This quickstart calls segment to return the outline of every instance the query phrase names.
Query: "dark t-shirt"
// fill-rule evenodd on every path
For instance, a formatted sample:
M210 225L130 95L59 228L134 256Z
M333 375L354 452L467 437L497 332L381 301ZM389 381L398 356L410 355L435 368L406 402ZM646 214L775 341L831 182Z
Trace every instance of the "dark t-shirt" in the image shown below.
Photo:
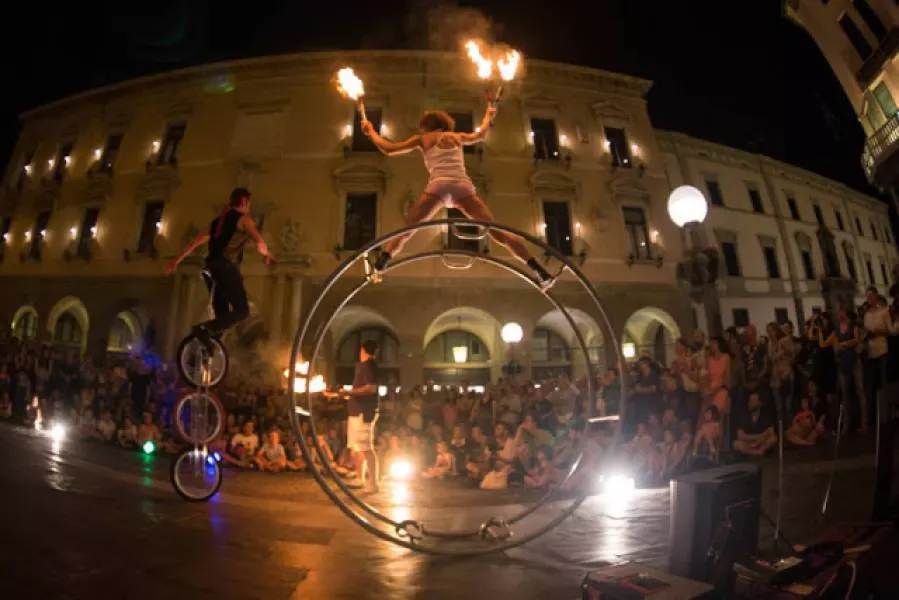
M744 421L739 428L741 430L748 435L759 435L774 425L771 420L767 411L763 408L760 412L759 417L757 421L753 421L751 413L746 414Z
M347 403L347 412L349 416L356 416L361 414L366 422L370 422L374 420L378 405L378 395L376 391L375 393L350 397ZM356 365L353 384L354 389L377 383L377 368L373 359L365 362L361 362Z

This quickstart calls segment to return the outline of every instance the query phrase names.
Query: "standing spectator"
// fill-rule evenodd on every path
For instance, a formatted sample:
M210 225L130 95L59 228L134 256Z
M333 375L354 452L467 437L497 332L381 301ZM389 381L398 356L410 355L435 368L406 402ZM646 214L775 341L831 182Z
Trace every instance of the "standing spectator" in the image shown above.
M729 389L731 374L731 363L730 356L722 351L724 343L720 338L709 338L706 362L708 375L704 391L704 404L714 404L721 415L728 415L730 408Z
M837 386L838 372L835 349L833 345L827 346L823 343L834 331L832 320L827 313L820 313L813 323L813 327L817 348L814 358L813 378L820 393L827 403L828 407L837 407L835 399Z
M599 391L599 397L597 401L597 411L599 416L605 416L618 415L620 412L621 388L619 373L617 368L611 368L606 370L601 381L602 386Z
M766 348L759 342L757 328L751 324L744 329L745 343L742 349L744 372L744 384L746 393L763 392L769 376L769 366Z
M634 432L638 423L643 423L647 420L650 413L657 409L657 401L661 386L658 373L654 371L651 359L644 357L637 362L638 372L628 404L628 410L625 416L627 423L626 433Z
M555 408L556 417L559 424L567 424L574 416L580 391L571 381L569 377L566 373L562 373L558 379L558 385L551 395L550 400L553 404Z
M869 287L866 294L867 309L863 320L867 345L867 356L865 368L865 379L867 383L867 391L868 413L872 418L876 413L876 402L877 394L887 381L888 350L889 350L888 336L894 332L892 317L884 299L880 296L875 287Z
M834 348L838 367L838 384L840 396L839 401L844 411L844 420L843 427L845 433L850 427L854 403L852 401L858 360L857 353L860 342L860 331L850 319L847 310L842 307L837 310L837 326L834 330L823 342L823 346ZM859 431L867 434L868 415L866 399L862 396L858 398L860 423ZM829 415L830 424L835 424L834 415Z

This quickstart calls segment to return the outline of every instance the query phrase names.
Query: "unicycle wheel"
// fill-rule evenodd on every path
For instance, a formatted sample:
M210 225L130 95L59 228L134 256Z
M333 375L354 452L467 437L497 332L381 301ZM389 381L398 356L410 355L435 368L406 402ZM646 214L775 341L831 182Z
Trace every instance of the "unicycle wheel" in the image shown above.
M174 404L173 411L173 423L178 434L187 443L203 445L208 444L222 433L225 425L225 411L221 402L215 395L208 391L197 390L183 393Z
M210 356L205 347L194 334L190 334L179 344L177 366L179 374L191 387L214 387L220 383L226 375L229 367L229 358L221 340L214 337L211 339L214 350Z
M222 471L221 466L214 453L209 453L205 447L186 447L175 456L171 466L170 475L171 482L176 492L184 500L190 502L203 502L207 501L218 492L222 484Z

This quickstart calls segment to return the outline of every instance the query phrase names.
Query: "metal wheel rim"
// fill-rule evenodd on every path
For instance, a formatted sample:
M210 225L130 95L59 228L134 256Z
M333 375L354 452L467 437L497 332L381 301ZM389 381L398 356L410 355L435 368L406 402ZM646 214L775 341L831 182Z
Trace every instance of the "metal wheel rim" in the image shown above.
M215 347L215 351L209 359L208 368L203 369L207 374L209 382L198 382L195 375L198 368L196 365L189 365L190 356L201 356L206 354L200 342L192 335L188 342L184 344L179 359L182 372L188 380L189 384L195 387L214 387L220 383L226 373L227 361L225 350L220 340L213 338L212 342Z
M205 456L195 449L180 453L175 460L175 464L172 469L173 483L183 495L194 500L204 500L210 498L217 492L221 476L221 468L218 462L213 460L211 464L208 461L209 454ZM203 464L199 467L207 476L212 469L213 473L211 484L205 492L198 494L189 493L190 487L186 486L182 478L180 466L184 463L185 460L192 460ZM197 464L191 464L190 469L197 469Z

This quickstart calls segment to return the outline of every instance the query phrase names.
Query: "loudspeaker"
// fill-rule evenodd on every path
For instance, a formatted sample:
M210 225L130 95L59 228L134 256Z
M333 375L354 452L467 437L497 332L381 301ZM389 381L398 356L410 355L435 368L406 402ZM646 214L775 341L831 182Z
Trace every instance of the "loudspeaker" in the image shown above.
M720 597L711 585L686 579L641 564L621 564L602 568L587 575L582 584L582 600L640 600L648 598L655 600L708 600Z
M669 569L674 574L720 585L729 577L732 562L738 555L755 554L758 544L758 532L760 509L761 477L759 466L751 464L737 464L695 472L678 477L670 483L670 502L671 520L669 546Z

